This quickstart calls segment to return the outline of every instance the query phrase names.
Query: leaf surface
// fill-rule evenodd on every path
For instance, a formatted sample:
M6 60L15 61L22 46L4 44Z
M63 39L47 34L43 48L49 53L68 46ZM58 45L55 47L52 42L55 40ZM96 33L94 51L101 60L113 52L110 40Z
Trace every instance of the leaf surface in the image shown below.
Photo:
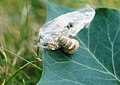
M58 50L54 51L44 50L42 58L43 64L43 71L42 76L37 85L120 85L120 12L119 10L103 8L98 8L100 9L96 9L96 14L89 28L90 29L83 29L83 30L79 32L78 36L77 36L80 43L80 47L77 52L72 55L66 55ZM64 7L63 7L47 2L48 14L46 22L60 15L74 10L75 9L71 9Z

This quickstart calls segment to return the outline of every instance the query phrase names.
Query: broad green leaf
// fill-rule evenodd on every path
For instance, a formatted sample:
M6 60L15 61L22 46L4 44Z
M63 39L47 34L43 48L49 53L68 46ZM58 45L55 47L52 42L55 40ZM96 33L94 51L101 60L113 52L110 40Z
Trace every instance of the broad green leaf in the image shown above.
M40 80L37 85L120 85L120 12L119 10L103 8L98 8L100 9L96 9L96 14L89 28L90 29L83 29L83 30L79 32L78 36L77 36L80 43L80 47L78 51L72 55L66 55L58 50L54 51L44 50L42 58L43 64L43 71L42 76ZM48 3L48 16L47 21L62 14L73 10L63 7Z

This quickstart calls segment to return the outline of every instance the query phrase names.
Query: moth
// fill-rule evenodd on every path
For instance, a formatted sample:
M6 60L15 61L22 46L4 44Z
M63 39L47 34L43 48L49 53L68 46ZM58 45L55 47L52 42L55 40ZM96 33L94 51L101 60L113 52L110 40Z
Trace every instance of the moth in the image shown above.
M43 48L51 50L55 50L60 48L62 47L66 53L71 54L72 54L79 48L79 44L78 40L75 39L75 38L80 31L82 29L86 27L90 27L89 26L95 15L95 10L91 7L88 5L87 6L78 10L66 13L67 14L63 14L49 21L42 26L39 30L39 40L40 38L39 46Z

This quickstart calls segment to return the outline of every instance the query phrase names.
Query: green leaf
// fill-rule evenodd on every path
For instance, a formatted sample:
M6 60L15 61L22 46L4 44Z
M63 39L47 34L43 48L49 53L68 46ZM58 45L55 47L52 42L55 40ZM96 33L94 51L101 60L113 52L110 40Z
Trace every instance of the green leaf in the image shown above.
M120 12L119 10L103 8L98 8L100 9L96 9L96 14L89 28L90 29L84 29L78 33L78 38L80 42L80 47L78 51L72 55L66 55L58 50L54 51L44 50L42 58L43 64L43 71L42 76L40 80L37 85L120 85ZM73 10L63 7L48 3L48 16L47 20L49 20L59 15Z

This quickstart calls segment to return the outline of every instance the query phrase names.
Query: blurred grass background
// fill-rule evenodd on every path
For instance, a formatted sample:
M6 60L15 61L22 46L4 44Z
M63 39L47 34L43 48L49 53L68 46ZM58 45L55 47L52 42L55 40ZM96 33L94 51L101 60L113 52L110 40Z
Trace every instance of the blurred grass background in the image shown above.
M41 76L42 70L41 53L40 49L38 52L37 48L38 36L38 31L40 27L44 22L47 15L45 3L45 0L1 0L0 3L0 84L5 83L9 85L35 85L40 78ZM80 8L80 7L85 5L88 4L92 5L94 7L104 7L115 8L119 9L120 7L120 0L50 0L60 5L63 5L69 7L76 8Z

